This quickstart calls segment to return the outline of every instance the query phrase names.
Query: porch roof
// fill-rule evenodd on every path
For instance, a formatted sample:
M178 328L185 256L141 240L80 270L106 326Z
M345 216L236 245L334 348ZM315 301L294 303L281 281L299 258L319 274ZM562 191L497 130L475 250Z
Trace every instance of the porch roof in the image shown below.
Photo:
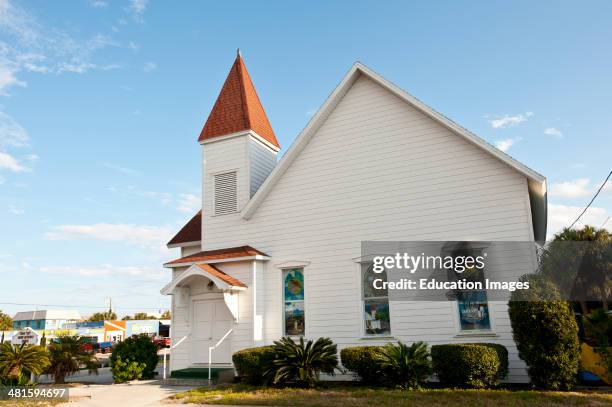
M165 267L171 268L195 264L217 263L221 262L245 260L265 260L270 259L268 255L250 246L247 245L243 246L204 251L176 259L164 264Z
M210 275L214 276L228 284L228 286L233 287L242 287L247 288L247 286L241 281L225 273L217 268L213 265L207 264L198 264L194 266L201 268L201 270Z
M243 291L247 289L247 286L241 281L229 275L210 264L194 264L172 281L167 284L160 292L165 295L171 295L176 288L180 286L191 277L196 276L206 277L212 281L219 288L223 290L236 291Z

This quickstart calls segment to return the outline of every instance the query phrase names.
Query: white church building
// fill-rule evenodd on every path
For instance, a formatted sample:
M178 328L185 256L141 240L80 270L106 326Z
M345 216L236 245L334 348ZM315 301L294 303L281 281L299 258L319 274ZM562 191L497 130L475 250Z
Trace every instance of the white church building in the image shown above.
M505 345L509 352L509 382L528 382L524 363L518 357L505 301L484 301L478 306L481 323L463 323L457 301L391 301L384 292L368 290L362 264L361 241L544 241L547 221L546 179L441 114L360 63L355 63L282 157L277 159L280 146L239 53L198 139L202 152L202 208L167 245L180 250L180 257L163 265L172 270L171 280L160 292L172 296L172 331L171 370L208 366L209 348L224 339L211 353L213 366L231 366L232 353L245 348L265 345L284 336L329 337L340 347L421 341L433 344L468 342L493 342ZM516 276L530 271L537 258L517 263Z

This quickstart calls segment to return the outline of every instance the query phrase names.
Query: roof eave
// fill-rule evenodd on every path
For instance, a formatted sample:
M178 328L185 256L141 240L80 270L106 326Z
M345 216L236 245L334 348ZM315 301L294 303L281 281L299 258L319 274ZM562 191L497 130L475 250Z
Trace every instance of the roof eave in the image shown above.
M166 268L175 268L194 265L195 264L212 264L234 262L247 261L256 260L263 261L267 261L272 258L268 256L258 255L253 256L246 256L230 258L222 259L204 260L187 262L179 263L174 263L170 262L163 265Z
M167 244L167 248L187 247L190 247L197 246L201 245L201 240L199 240L197 241L184 242L169 244L171 243Z

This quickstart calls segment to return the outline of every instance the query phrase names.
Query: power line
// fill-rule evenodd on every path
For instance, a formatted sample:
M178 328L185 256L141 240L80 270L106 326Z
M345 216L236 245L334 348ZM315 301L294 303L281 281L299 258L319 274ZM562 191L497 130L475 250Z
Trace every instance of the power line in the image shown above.
M610 172L604 181L591 200L581 213L576 219L569 227L570 230L578 221L582 216L585 213L604 187L611 176L612 175L612 171L610 171Z
M604 221L600 227L600 229L604 228L604 227L610 219L610 216L608 216L605 221Z
M28 306L39 307L48 307L71 308L79 308L98 309L102 309L106 310L107 308L106 306L102 307L98 306L82 305L73 305L51 304L22 303L6 302L0 302L0 305ZM134 309L143 310L159 310L161 307L140 307L137 306L133 307L115 307L115 309L121 309L130 310Z

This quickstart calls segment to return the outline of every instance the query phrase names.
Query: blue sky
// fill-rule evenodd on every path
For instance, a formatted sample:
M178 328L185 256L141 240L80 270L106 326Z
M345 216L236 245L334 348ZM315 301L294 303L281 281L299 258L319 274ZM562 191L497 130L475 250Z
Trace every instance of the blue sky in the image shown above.
M239 46L284 151L356 59L363 62L431 106L544 175L549 181L549 231L555 231L575 218L610 171L612 146L612 27L609 23L612 7L609 1L575 2L312 2L166 2L150 0L48 2L0 0L0 263L0 308L12 313L34 307L9 303L73 305L85 315L100 309L111 297L119 315L168 307L169 301L158 293L170 275L160 264L177 254L164 248L164 243L199 207L200 175L198 135L236 54ZM612 212L612 188L606 188L583 219L599 227Z

